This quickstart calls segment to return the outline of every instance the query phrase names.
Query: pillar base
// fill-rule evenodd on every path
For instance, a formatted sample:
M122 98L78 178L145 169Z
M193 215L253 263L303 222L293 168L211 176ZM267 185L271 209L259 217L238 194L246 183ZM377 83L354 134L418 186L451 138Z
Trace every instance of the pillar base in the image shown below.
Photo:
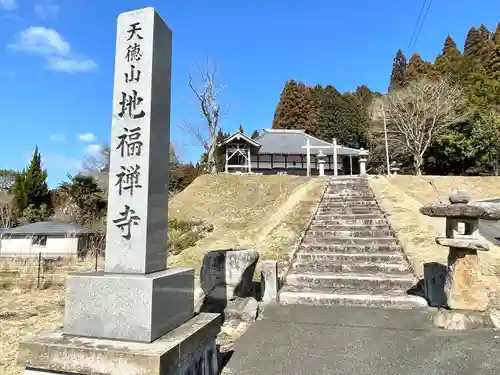
M212 314L202 313L151 343L130 342L115 340L67 336L60 331L44 332L19 344L18 363L25 367L25 375L61 375L94 374L119 375L130 374L153 375L180 375L188 373L214 375L218 373L216 339L221 327L221 318L219 314Z

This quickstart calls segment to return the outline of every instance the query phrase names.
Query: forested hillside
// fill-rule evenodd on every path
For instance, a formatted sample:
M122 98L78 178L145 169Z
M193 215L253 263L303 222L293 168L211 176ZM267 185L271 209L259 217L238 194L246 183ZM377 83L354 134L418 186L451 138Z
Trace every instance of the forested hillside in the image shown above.
M459 88L463 94L466 104L462 109L468 116L455 116L458 120L431 132L429 145L423 148L422 164L416 168L425 174L446 174L467 175L500 174L500 23L493 33L483 25L477 28L473 27L468 31L463 50L458 49L451 35L446 38L441 52L434 61L424 61L416 51L408 60L401 50L397 51L388 85L388 95L404 90L420 81L431 82L444 81L448 84ZM341 144L353 147L364 147L370 149L370 171L375 172L384 170L384 134L381 130L386 94L372 92L366 85L361 85L353 92L340 93L333 85L311 87L291 79L284 86L274 115L273 128L305 128L308 133L326 140L336 137ZM389 147L391 159L403 164L403 170L415 172L415 158L404 144L412 140L407 135L401 143L396 133L401 130L389 121L387 125L391 136Z

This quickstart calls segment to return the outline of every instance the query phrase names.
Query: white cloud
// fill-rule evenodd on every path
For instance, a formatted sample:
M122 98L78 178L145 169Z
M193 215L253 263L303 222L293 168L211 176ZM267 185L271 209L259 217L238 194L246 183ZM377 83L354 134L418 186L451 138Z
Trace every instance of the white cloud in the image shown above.
M66 139L64 135L62 134L52 134L49 136L49 140L59 142L65 141Z
M89 144L83 149L84 153L92 155L98 154L101 150L101 145L97 144Z
M16 0L0 0L0 8L8 10L12 10L16 8L17 6Z
M56 18L59 13L60 9L60 7L51 1L49 0L45 0L45 1L35 4L33 9L35 14L41 19L45 20L53 18Z
M97 137L94 134L90 133L83 133L78 135L78 139L83 142L91 142L95 140L96 140Z
M92 60L82 55L75 54L72 50L70 45L56 30L39 26L32 26L22 31L15 35L15 43L9 45L9 48L16 50L39 55L45 58L47 63L46 68L51 70L69 73L86 72L97 70L97 64Z

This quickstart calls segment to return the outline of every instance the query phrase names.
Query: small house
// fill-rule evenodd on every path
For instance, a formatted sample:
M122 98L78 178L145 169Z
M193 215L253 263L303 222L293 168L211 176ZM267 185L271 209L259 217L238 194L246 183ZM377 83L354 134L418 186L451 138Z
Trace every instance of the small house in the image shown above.
M359 153L363 149L354 149L322 140L312 136L300 129L265 129L262 135L253 139L239 132L231 135L218 145L225 156L225 171L229 173L283 174L300 175L307 175L307 166L309 161L311 175L319 175L319 157L324 158L324 174L331 175L360 174L358 159ZM337 159L335 163L334 157L335 153Z
M0 230L0 256L34 256L40 253L44 256L71 256L79 254L86 249L91 236L94 231L72 224L48 221L46 222L38 222L22 226Z

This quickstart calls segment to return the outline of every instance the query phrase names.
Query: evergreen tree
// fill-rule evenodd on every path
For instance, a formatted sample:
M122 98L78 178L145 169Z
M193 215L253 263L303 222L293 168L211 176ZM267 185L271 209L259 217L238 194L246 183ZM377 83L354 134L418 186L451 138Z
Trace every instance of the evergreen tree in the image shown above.
M481 24L481 25L478 30L480 35L483 41L490 39L491 35L491 33L488 29L484 24Z
M223 151L222 147L218 145L223 142L226 138L230 136L229 134L225 135L219 127L219 130L216 137L216 168L217 172L221 172L224 170L225 162L225 154Z
M449 34L445 40L441 55L438 56L435 62L435 66L438 72L443 75L448 75L452 80L457 81L462 79L463 67L463 60L462 55L458 49L455 42Z
M251 138L254 139L258 137L259 137L259 132L258 130L254 130L251 135Z
M470 58L475 58L479 57L482 47L484 39L481 31L475 28L476 27L471 27L467 35L466 40L464 46L464 55Z
M47 172L41 168L41 155L37 147L36 147L31 161L27 169L21 173L16 178L16 182L13 188L16 206L20 213L30 206L37 210L51 211L52 205L51 193L48 188L46 181L47 177Z
M309 130L313 128L315 124L314 109L310 92L304 84L292 80L287 82L280 96L280 100L276 108L272 127L278 129L302 129Z
M429 63L425 62L418 53L414 53L410 59L406 70L405 79L405 85L411 82L420 80L421 78L426 77L431 79L433 74L432 68Z
M374 95L372 91L366 85L362 85L357 87L355 93L356 97L361 101L362 107L366 110L368 110L374 99Z
M496 44L499 44L500 42L500 22L499 22L495 31L492 35L492 39L494 40Z
M244 134L244 129L241 123L239 126L239 127L238 131L242 134Z
M26 172L24 170L16 174L14 185L12 188L12 192L14 196L13 201L14 205L20 215L23 211L28 205L28 196L26 190L25 180L26 176Z
M487 68L488 77L493 80L500 83L500 22L499 22L496 30L491 41L492 46Z
M310 130L310 134L324 140L329 140L336 136L335 131L339 131L341 127L340 123L341 121L339 109L342 104L341 95L333 86L327 85L324 89L320 84L311 89L311 95L313 100L316 120L316 126Z
M401 49L399 49L393 61L393 66L391 74L389 87L389 91L403 87L405 82L405 77L407 66L407 60L404 54Z

